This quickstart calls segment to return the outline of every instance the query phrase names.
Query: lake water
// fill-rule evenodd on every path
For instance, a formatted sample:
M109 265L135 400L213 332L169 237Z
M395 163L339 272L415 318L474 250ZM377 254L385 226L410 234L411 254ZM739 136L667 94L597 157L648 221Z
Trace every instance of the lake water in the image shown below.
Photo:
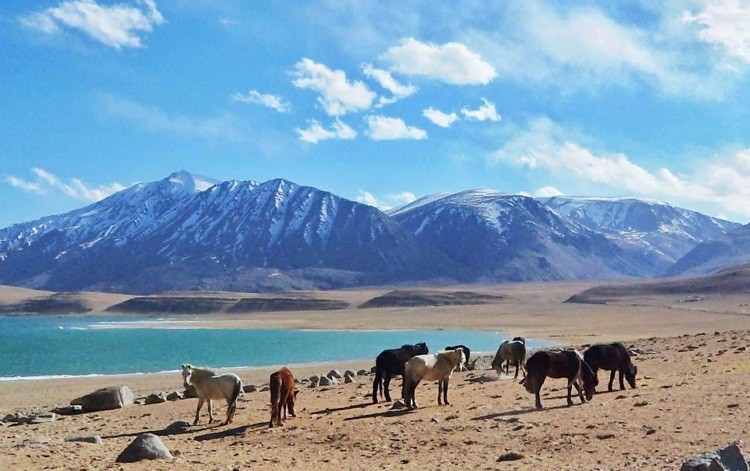
M150 319L142 319L148 328L139 325L139 320L127 317L0 316L0 380L34 377L105 374L142 373L177 370L182 363L220 367L260 366L358 359L374 359L383 349L424 341L432 351L439 351L447 345L465 344L475 351L495 351L500 342L510 337L502 332L454 330L410 331L330 331L308 330L177 328L167 322L160 323ZM531 348L550 346L552 342L527 339L527 345Z

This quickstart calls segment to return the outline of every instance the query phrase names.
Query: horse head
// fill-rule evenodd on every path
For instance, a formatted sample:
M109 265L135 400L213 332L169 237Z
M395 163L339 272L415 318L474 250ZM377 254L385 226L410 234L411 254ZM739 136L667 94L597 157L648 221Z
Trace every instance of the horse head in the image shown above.
M429 352L428 348L425 342L421 342L414 345L414 347L415 351L420 355L424 354L428 354Z
M190 378L192 373L193 367L191 364L184 364L182 365L183 387L188 388L190 384Z
M636 388L636 382L637 366L636 366L631 363L628 367L624 375L627 381L630 385L632 388Z
M596 391L596 388L598 384L598 377L593 371L589 365L585 361L581 360L581 374L583 381L584 394L586 398L586 400L591 401Z

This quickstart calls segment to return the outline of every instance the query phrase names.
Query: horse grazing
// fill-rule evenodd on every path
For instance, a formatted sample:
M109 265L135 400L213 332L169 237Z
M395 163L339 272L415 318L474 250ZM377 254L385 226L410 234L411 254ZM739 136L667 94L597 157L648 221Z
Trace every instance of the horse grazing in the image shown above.
M198 368L189 364L182 364L182 371L183 381L185 389L190 385L194 385L199 397L195 419L192 425L197 425L199 418L199 414L204 402L208 401L209 423L213 422L211 399L225 399L228 407L226 419L221 425L226 425L231 423L236 410L237 401L239 396L242 391L242 381L238 376L232 373L217 375L212 371L202 368Z
M406 364L402 392L402 396L408 409L417 408L415 393L416 387L422 381L439 381L438 394L438 405L449 405L448 398L448 385L452 372L457 369L465 362L464 353L462 349L440 352L434 355L418 355L410 359Z
M378 403L378 389L384 396L386 401L391 401L389 390L389 385L390 381L393 376L404 376L404 364L413 357L417 355L430 353L425 342L421 342L413 345L405 345L396 349L388 349L381 352L376 358L375 375L373 382L373 403Z
M518 377L519 366L523 372L525 377L527 373L524 366L526 359L526 352L525 341L521 340L515 340L511 341L504 341L499 347L491 365L498 375L502 373L503 367L503 363L505 363L505 373L509 375L509 368L511 363L515 365L516 369L514 379Z
M610 379L608 385L608 390L612 392L615 373L619 371L619 383L621 391L625 389L623 378L625 378L632 388L636 388L636 381L637 367L633 365L627 348L621 343L617 342L609 344L600 344L594 345L587 349L584 355L584 359L596 374L599 369L607 370L611 370Z
M568 379L567 390L567 403L572 406L571 389L574 385L583 404L587 400L592 400L598 381L597 377L578 351L572 350L565 350L559 351L551 350L535 352L529 359L526 364L527 375L521 383L529 393L535 394L537 409L543 409L540 398L540 391L546 377Z
M456 345L454 346L446 346L444 350L446 351L459 349L463 350L465 357L465 361L463 365L461 365L461 371L463 371L468 370L468 366L470 357L470 349L464 345Z
M269 423L269 428L274 426L274 424L283 426L282 417L283 412L283 419L287 419L287 410L292 417L296 417L294 408L298 392L295 388L295 380L293 375L288 368L284 367L282 369L271 374L269 383L271 402L271 419Z

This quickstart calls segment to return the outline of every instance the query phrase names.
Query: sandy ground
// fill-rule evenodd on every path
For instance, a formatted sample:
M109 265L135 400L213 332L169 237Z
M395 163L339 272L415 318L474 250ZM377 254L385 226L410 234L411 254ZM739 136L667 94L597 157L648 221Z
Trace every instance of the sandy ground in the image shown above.
M172 422L193 420L197 399L150 405L134 405L121 410L61 417L52 423L36 425L0 425L0 469L279 469L327 465L351 469L678 469L682 460L740 439L748 441L750 394L750 316L742 312L746 300L727 298L683 305L675 299L651 299L610 306L571 305L559 303L581 286L518 285L514 291L499 287L509 298L502 304L470 307L355 310L252 315L239 318L212 318L203 320L216 327L260 326L324 328L475 328L504 330L532 337L547 337L573 346L618 338L644 352L633 358L639 369L638 388L606 393L607 374L601 371L599 392L590 403L566 406L564 380L546 380L543 390L544 411L533 409L533 397L509 377L497 380L493 371L454 373L450 391L451 406L436 405L437 384L422 383L417 390L418 411L391 410L391 403L370 404L371 376L358 377L355 383L317 390L301 387L297 417L288 420L285 427L268 430L269 398L267 391L241 395L235 422L228 426L208 425L204 409L201 423L177 434L164 431ZM12 411L43 412L99 387L126 383L137 395L181 389L180 373L165 374L0 383L0 417ZM118 465L113 459L144 430L156 432L175 456L175 461ZM334 368L369 369L373 362L340 362L330 365L290 366L299 379ZM272 368L236 370L246 384L264 385ZM69 436L97 434L105 440L102 445L64 442ZM523 455L519 461L497 462L506 451ZM394 397L400 396L400 381L391 383ZM216 404L214 415L222 418L226 406Z

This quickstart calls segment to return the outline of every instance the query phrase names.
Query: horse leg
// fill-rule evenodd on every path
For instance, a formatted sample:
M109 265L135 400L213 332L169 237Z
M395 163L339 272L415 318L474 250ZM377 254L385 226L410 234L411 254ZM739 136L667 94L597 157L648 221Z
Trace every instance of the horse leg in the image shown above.
M444 381L440 380L438 382L438 397L437 397L439 406L440 405L442 405L441 396L443 389L443 382Z
M517 379L519 370L519 363L521 362L516 362L516 367L514 379Z
M535 385L534 383L535 389L535 400L536 398L535 404L536 408L540 410L543 409L540 398L540 391L543 384L546 378L546 376L542 376L542 377Z
M621 370L619 370L619 382L621 391L626 389L623 381L624 377L624 372Z
M568 380L567 389L567 400L568 406L572 406L573 404L571 392L572 392L572 386L575 382L575 380Z
M611 372L610 378L608 386L608 391L613 391L613 384L616 372L616 371L614 368Z
M391 401L391 397L389 393L389 386L391 378L390 374L386 372L385 374L383 386L383 390L384 396L386 401L389 402Z
M203 405L204 401L204 399L199 397L199 399L196 412L195 419L193 423L193 425L196 425L198 423L199 419L199 413Z
M209 425L211 422L212 424L214 420L212 414L212 403L211 399L209 399L207 400L207 404L209 415Z
M449 379L446 379L442 382L444 383L443 388L444 404L446 405L450 405L450 403L448 401L448 395L447 397L448 391Z
M420 381L413 381L410 385L410 397L411 401L410 401L413 408L418 408L418 406L416 402L416 387L418 386L419 382Z
M578 382L574 380L573 384L576 388L581 401L581 403L585 403L585 399L583 393L582 394L582 389Z

